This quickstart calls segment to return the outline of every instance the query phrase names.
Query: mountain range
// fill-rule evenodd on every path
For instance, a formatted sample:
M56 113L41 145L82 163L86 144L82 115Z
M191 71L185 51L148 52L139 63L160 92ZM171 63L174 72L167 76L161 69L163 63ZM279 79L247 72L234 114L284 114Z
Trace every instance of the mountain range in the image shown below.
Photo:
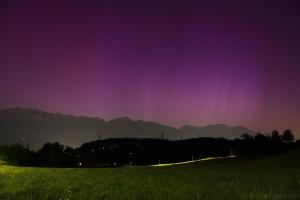
M98 118L94 118L82 116L75 116L57 113L50 113L35 109L13 108L0 110L0 144L6 144L19 143L30 144L31 149L35 149L40 148L45 142L59 142L62 144L76 147L84 143L94 140L110 138L162 138L171 140L175 140L202 137L222 137L230 139L238 138L241 134L246 133L252 135L256 132L241 126L236 126L232 127L222 124L202 126L198 126L186 125L178 129L155 122L139 120L135 121L127 117L118 118L108 121Z

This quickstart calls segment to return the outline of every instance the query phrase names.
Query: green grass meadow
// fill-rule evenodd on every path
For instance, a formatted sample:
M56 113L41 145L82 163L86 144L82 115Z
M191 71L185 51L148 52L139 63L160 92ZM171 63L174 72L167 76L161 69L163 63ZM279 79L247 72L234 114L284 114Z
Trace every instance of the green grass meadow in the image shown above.
M248 199L255 199L259 200L264 199L272 200L281 199L300 199L300 150L270 157L254 157L232 158L204 161L182 165L159 167L131 167L86 169L82 168L74 169L42 168L12 167L0 163L0 200L10 199L27 200L35 199L38 200L47 199L51 200L60 199L77 199L96 200L107 199L120 200L124 199L133 200L168 199L172 200L197 199L221 200Z

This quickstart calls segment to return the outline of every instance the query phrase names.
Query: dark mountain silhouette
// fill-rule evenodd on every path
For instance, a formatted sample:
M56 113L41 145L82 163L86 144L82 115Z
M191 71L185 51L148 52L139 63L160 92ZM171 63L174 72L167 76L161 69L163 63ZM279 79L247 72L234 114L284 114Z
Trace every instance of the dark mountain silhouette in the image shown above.
M243 133L247 133L251 135L255 134L254 132L241 126L231 127L224 125L212 125L201 127L186 125L178 129L155 122L148 122L140 120L134 121L127 117L118 118L108 121L104 121L103 119L80 116L78 117L56 113L50 113L41 111L34 109L15 108L0 110L0 144L10 144L16 142L26 144L29 142L31 149L36 149L47 142L59 142L65 145L78 146L82 144L93 140L109 138L162 138L174 140L202 137L222 137L230 139L237 138Z

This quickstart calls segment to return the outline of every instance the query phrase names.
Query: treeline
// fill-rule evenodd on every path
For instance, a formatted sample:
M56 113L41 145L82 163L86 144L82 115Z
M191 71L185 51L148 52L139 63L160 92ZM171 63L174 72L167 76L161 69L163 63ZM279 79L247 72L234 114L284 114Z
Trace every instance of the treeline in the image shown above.
M172 141L161 139L141 139L133 138L111 139L99 140L87 143L78 148L65 147L58 143L46 143L42 148L35 152L29 150L28 147L18 144L0 146L0 160L7 162L14 165L27 166L62 167L105 167L131 165L147 165L163 163L178 162L214 156L223 156L236 155L240 156L256 154L263 155L273 154L285 152L296 148L300 148L300 140L296 141L292 131L287 130L280 134L278 130L266 135L258 133L254 136L247 134L243 134L240 139L230 140L223 138L200 138Z

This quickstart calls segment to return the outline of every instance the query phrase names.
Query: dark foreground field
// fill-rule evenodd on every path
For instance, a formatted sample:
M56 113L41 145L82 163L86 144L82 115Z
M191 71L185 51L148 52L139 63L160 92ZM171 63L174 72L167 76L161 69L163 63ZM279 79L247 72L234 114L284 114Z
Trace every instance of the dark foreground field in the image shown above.
M0 199L36 199L40 200L45 199L117 199L136 199L140 200L147 199L168 199L172 200L195 199L218 199L222 200L226 199L230 200L239 199L268 199L272 200L281 199L300 199L300 150L287 153L271 157L263 157L233 158L205 161L189 164L173 166L159 167L133 167L113 168L91 169L67 169L45 168L29 168L15 167L3 165L0 166Z

